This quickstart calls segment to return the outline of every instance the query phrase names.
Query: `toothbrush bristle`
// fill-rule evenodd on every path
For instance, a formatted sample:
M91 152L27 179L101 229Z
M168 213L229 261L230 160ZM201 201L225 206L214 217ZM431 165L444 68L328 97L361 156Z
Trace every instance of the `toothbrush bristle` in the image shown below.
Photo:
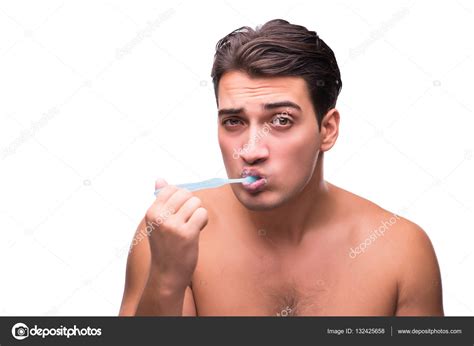
M258 180L258 178L254 176L247 176L246 178L246 182L248 183L252 183Z

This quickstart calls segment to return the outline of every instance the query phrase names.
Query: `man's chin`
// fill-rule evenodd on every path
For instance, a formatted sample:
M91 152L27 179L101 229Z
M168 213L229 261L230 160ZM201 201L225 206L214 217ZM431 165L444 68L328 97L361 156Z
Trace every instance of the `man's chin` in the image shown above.
M246 209L253 211L268 211L272 210L276 208L275 206L266 204L258 203L243 203L241 200L241 202Z
M234 191L236 197L244 207L250 210L255 211L269 211L279 207L284 204L284 200L272 198L272 194L268 191L263 191L256 193L251 193L241 190L243 191Z

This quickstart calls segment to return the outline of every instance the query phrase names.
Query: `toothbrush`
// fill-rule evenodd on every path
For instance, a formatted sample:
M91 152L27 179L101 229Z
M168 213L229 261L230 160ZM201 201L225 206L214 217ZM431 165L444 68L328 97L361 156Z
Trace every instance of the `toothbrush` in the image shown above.
M190 191L194 191L202 189L213 188L221 186L226 184L237 183L252 183L258 180L258 178L253 176L248 176L244 178L229 179L221 178L214 178L200 182L192 183L181 184L175 185L180 188L184 188ZM156 191L154 193L156 197L162 188L154 190Z

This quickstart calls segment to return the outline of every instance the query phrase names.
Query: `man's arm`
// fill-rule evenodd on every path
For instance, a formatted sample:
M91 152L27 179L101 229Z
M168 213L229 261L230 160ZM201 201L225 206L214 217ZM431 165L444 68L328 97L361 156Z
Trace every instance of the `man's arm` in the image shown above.
M156 315L176 315L191 316L196 316L196 310L192 291L189 285L184 292L171 292L164 290L160 291L160 283L158 278L150 272L151 260L151 256L148 238L144 232L146 225L145 220L142 220L135 234L136 239L140 239L139 233L142 229L142 239L137 244L133 246L127 260L126 275L124 292L122 302L120 309L119 316L133 316L137 314Z
M440 272L436 256L430 240L425 232L418 225L409 222L407 227L399 231L403 232L402 240L400 243L400 278L398 284L398 300L396 314L398 316L443 316L442 289Z

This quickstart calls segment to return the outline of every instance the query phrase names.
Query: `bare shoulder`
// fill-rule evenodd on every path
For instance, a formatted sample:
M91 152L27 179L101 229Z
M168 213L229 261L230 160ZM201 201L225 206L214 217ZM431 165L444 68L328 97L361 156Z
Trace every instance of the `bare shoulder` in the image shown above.
M368 200L344 190L339 193L345 196L346 202L354 216L357 227L354 227L353 242L359 247L356 251L367 253L369 256L363 256L368 261L375 260L379 263L383 263L384 271L396 280L398 293L397 315L443 315L441 277L437 259L433 245L426 231L418 224L394 212L387 210Z
M431 247L431 242L426 232L416 223L392 211L390 211L371 201L346 190L333 186L337 191L338 197L342 202L342 207L345 211L348 218L353 220L353 222L357 227L353 227L356 236L363 236L374 231L376 236L390 237L393 246L401 245L398 251L403 252L416 251L424 248Z
M395 262L398 264L397 276L398 284L398 294L397 315L402 316L440 316L444 315L442 296L442 287L440 270L436 254L431 241L426 231L416 223L400 217L399 225L395 226L392 238L393 238L392 251Z
M193 191L192 194L200 199L202 203L202 207L209 209L213 206L212 200L215 198L215 194L214 190L216 189L205 189L203 190Z
M233 192L229 186L223 186L218 188L206 189L191 192L197 197L201 200L202 204L201 206L207 210L209 215L209 219L217 217L219 213L219 211L225 208L229 205L229 201L233 199Z

